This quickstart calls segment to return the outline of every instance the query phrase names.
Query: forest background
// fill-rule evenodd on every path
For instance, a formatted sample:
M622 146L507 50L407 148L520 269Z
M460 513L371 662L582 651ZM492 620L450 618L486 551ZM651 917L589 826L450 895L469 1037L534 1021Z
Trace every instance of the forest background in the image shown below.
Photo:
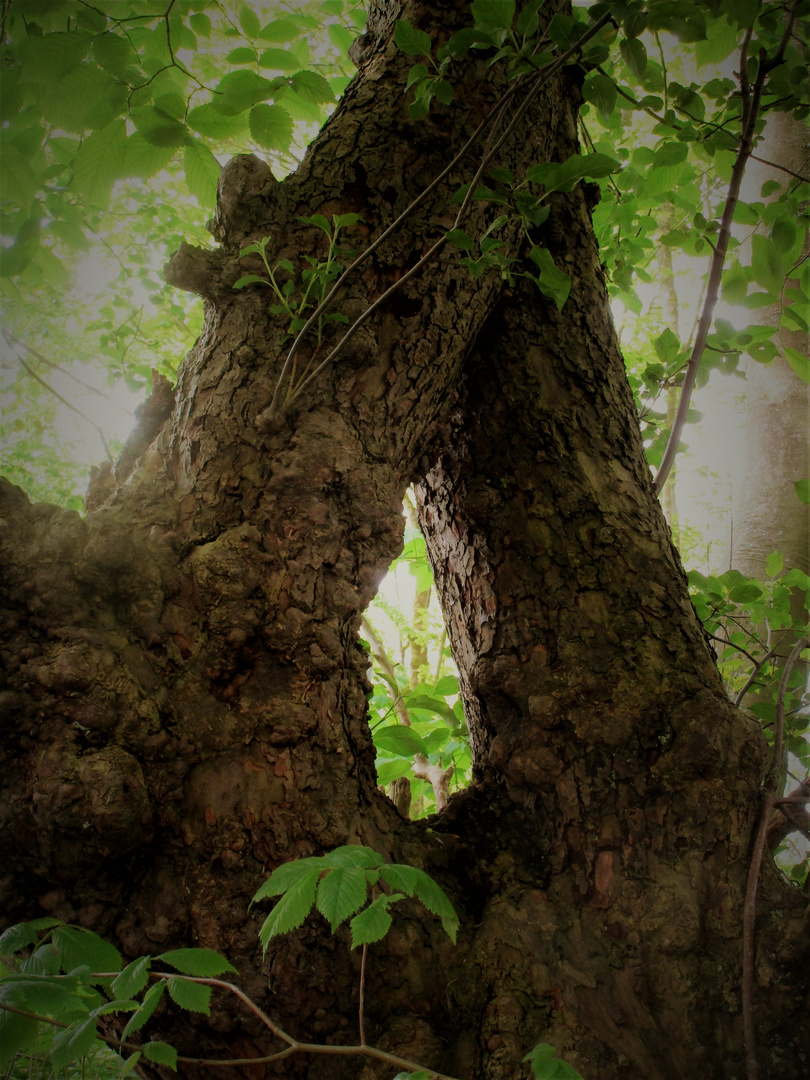
M2 133L2 473L32 497L82 511L90 460L106 458L101 477L121 450L137 401L173 379L202 327L202 303L166 282L162 268L183 244L212 248L204 220L214 212L220 168L235 154L256 153L279 179L292 172L356 71L348 52L367 25L364 5L335 0L305 4L136 0L95 5L61 0L3 0ZM601 193L593 215L650 466L659 470L672 434L687 373L697 376L681 449L661 497L690 578L694 604L714 642L728 694L772 732L785 659L806 630L808 469L806 444L808 323L806 78L801 4L781 74L783 94L757 122L757 142L735 207L718 306L697 365L689 361L706 303L708 275L738 157L736 71L747 25L780 16L783 5L734 5L677 3L656 5L659 21L612 42L588 64L579 134L584 148L617 164L592 178ZM414 509L406 502L405 548L364 620L363 633L374 662L371 720L380 782L414 817L432 813L469 780L470 754L455 674ZM789 787L805 783L810 762L804 694L807 668L797 663L786 688ZM397 44L419 64L411 115L445 101L442 72L424 65L423 43L403 29ZM779 856L785 871L800 886L807 880L805 825L786 839ZM510 272L494 246L473 259L464 233L455 239L473 274ZM547 267L538 286L564 303L566 282ZM698 460L685 449L700 442L702 422L721 435ZM716 458L723 446L732 448L733 478ZM336 229L317 221L341 259ZM702 473L703 485L695 496L688 469Z

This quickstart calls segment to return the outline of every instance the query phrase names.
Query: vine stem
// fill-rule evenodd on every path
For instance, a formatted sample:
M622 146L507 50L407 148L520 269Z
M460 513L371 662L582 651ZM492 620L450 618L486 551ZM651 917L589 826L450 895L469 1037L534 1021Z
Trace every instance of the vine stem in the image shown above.
M490 114L483 120L464 146L448 165L369 246L344 270L327 295L315 309L294 340L283 365L269 406L262 415L270 419L276 415L283 384L292 364L293 359L304 337L316 320L328 307L349 276L418 208L427 197L467 155L480 138L487 126L500 120L522 80L522 76L506 91ZM544 84L573 56L613 18L606 12L573 44L553 62L539 72L530 90L495 145L485 151L457 215L453 228L458 228L474 193L476 183L492 159L510 135ZM428 262L445 243L446 236L442 236L416 264L367 308L346 331L341 339L321 363L287 395L285 406L303 391L337 355L366 319L393 293L398 290Z
M810 646L810 635L805 635L796 643L785 664L778 690L772 758L763 786L762 803L759 822L751 857L743 910L742 1005L747 1080L759 1080L760 1073L757 1058L756 1031L753 1002L754 988L755 934L756 899L770 816L775 802L775 795L782 772L782 761L784 742L785 699L789 676L802 650Z
M740 140L725 202L719 230L711 261L705 298L693 346L688 363L672 428L660 467L654 481L654 493L659 495L669 475L679 447L681 434L687 418L693 390L712 324L719 295L719 289L730 237L732 220L747 162L753 153L756 122L760 113L762 92L768 73L781 62L795 21L799 0L793 0L782 37L773 57L769 59L761 49L757 77L752 88L748 82L746 68L748 47L752 34L752 29L747 30L740 52L740 70L739 77L743 102L743 110Z
M367 948L367 944L364 944L362 952L360 982L359 991L359 1028L360 1046L366 1046L364 1023L364 1005L365 983Z
M213 1059L178 1055L178 1062L215 1067L232 1067L270 1063L297 1053L313 1053L337 1056L361 1056L370 1057L411 1072L427 1072L431 1080L458 1080L448 1075L428 1068L424 1065L368 1045L365 1041L363 1012L365 971L367 948L364 944L361 966L360 1001L360 1044L332 1046L298 1041L288 1034L265 1013L252 999L233 983L210 977L197 977L150 971L150 978L166 980L176 978L227 990L245 1004L272 1034L288 1044L285 1049L273 1054L255 1058ZM31 1012L24 1011L0 1002L0 1010L28 1017L59 1028L68 1028L70 1024ZM143 1051L143 1047L98 1033L98 1037L112 1046L133 1051ZM115 979L120 972L94 974L94 978Z

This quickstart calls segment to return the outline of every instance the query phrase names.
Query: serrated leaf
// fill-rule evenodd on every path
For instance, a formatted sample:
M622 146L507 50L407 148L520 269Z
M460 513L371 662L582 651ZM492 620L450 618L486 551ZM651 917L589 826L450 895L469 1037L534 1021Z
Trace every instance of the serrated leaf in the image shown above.
M293 18L283 18L272 20L263 27L257 36L263 40L277 42L291 42L296 40L300 33L300 29Z
M258 16L251 5L243 0L238 9L238 18L239 24L245 35L251 39L257 37L261 31L261 23Z
M55 1070L61 1069L78 1060L88 1053L97 1040L97 1025L95 1019L88 1018L76 1022L64 1029L58 1030L54 1035L50 1056L51 1064Z
M118 119L98 131L94 132L81 143L73 164L73 176L70 187L72 192L88 204L104 208L108 205L114 182L126 174L127 147L126 122L122 119Z
M333 935L340 924L356 912L366 900L369 881L364 869L352 867L337 867L331 869L320 881L317 888L316 901L317 908L329 922Z
M62 925L54 929L52 939L64 970L69 971L84 964L90 967L92 971L102 973L120 972L122 965L122 958L117 949L93 932L82 927Z
M184 144L189 138L187 129L183 123L152 105L131 110L130 115L138 131L146 141L157 147L166 148L176 148Z
M332 850L324 855L320 861L324 867L352 867L370 870L377 869L384 865L384 858L372 849L361 845L345 845Z
M271 97L275 89L274 81L263 77L252 71L244 70L231 71L221 79L217 86L214 100L219 111L228 116L234 116L246 110L257 103Z
M126 69L129 65L137 62L137 55L128 39L124 35L113 32L107 32L97 35L93 40L93 55L100 66L113 75L117 75Z
M299 72L292 76L290 84L295 93L306 102L317 104L332 102L334 97L331 87L324 77L313 71L306 70Z
M284 73L300 71L301 66L300 61L292 50L277 48L269 48L262 51L259 57L259 65L265 68L279 71Z
M286 890L264 922L260 930L260 939L265 952L271 939L298 927L302 924L310 912L315 901L316 886L322 871L320 866L315 869L310 869Z
M388 909L389 905L403 898L403 894L399 893L380 896L350 922L350 926L352 938L352 948L371 943L383 939L391 925L392 919Z
M259 283L266 285L270 285L270 282L266 279L258 275L249 274L241 276L233 285L233 289L240 289L250 284Z
M221 167L215 156L211 152L201 141L195 140L186 146L184 153L184 168L186 183L189 190L203 208L213 206L216 200L217 184Z
M143 1054L146 1059L169 1067L176 1072L177 1060L177 1050L170 1045L160 1041L152 1041L144 1044L142 1048Z
M112 983L111 989L116 998L129 999L140 993L148 983L148 975L151 964L151 956L143 956L129 963Z
M7 928L0 936L0 956L8 956L36 942L41 931L60 925L60 920L46 917L22 923L15 924Z
M123 1078L133 1073L142 1055L140 1051L135 1051L127 1058L120 1072L118 1080L123 1080Z
M183 948L162 953L157 958L185 975L200 977L214 977L227 972L236 972L236 970L225 957L212 949L206 948Z
M161 980L147 990L138 1011L131 1016L124 1029L121 1038L125 1040L133 1032L141 1029L152 1016L159 1002L165 987L165 981Z
M452 905L441 887L427 874L418 868L402 864L387 864L381 868L381 875L392 888L400 889L408 895L416 896L428 910L440 918L445 931L455 944L459 920Z
M781 289L785 275L783 264L778 249L770 239L756 233L751 237L752 249L752 267L754 280L770 293L778 294Z
M189 981L180 976L168 979L168 988L171 998L181 1007L187 1010L210 1015L210 1002L212 987L207 985Z
M125 176L146 179L154 175L169 164L176 154L176 147L158 147L147 141L140 133L136 131L128 137L125 170Z
M283 151L288 150L292 139L293 127L292 117L283 106L276 104L260 104L254 105L249 114L250 131L254 140L265 148Z
M244 129L244 118L223 113L212 102L190 110L187 117L187 126L204 135L219 139L236 139Z
M760 598L763 594L762 588L752 582L746 582L731 589L729 593L729 598L732 602L743 604L750 603Z
M39 181L29 163L16 147L4 144L2 152L2 169L0 169L0 197L15 204L24 210L28 211L39 188Z
M797 377L805 383L810 383L810 357L787 345L784 349L784 353L786 361Z
M431 50L431 40L429 35L415 27L407 20L397 20L394 35L394 41L398 48L407 55L423 55L430 56Z

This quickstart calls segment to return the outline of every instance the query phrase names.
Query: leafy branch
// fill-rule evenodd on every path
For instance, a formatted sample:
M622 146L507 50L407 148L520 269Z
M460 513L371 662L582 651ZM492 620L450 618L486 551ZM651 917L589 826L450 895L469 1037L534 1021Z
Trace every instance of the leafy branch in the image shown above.
M782 62L798 12L799 0L793 0L787 15L782 37L771 57L762 48L758 57L757 72L753 85L748 82L748 50L753 31L750 27L746 32L740 52L739 75L743 106L739 143L710 264L706 293L695 338L681 388L681 393L672 428L654 484L656 495L660 493L668 477L678 450L683 429L686 422L693 390L714 317L731 231L731 225L747 162L753 151L757 121L760 114L762 97L768 74Z

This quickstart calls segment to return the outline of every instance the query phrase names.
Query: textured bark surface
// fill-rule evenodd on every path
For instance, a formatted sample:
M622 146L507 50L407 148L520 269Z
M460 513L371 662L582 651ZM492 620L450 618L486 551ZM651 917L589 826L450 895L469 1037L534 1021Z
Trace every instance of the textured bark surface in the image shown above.
M367 988L369 1041L464 1079L521 1076L521 1059L541 1038L555 1043L588 1078L739 1076L738 973L741 895L763 761L762 737L724 698L649 482L581 191L557 203L543 238L575 282L563 316L533 293L486 277L475 284L449 252L384 305L303 398L274 425L260 424L284 357L281 327L260 287L234 293L240 246L271 234L270 261L323 252L295 215L360 212L366 224L346 237L358 248L403 210L499 99L499 75L478 59L460 67L457 106L412 125L403 90L409 64L389 40L398 3L376 8L359 75L297 172L279 185L256 158L237 158L223 171L213 253L183 248L168 270L171 280L208 298L204 332L182 367L172 412L148 446L144 427L162 421L160 401L145 412L136 465L126 459L95 493L97 508L86 517L38 504L2 483L2 795L2 909L8 919L51 913L108 935L129 957L190 943L220 949L240 971L239 984L298 1038L355 1043L359 960L314 919L260 956L249 899L272 868L286 860L356 841L435 874L463 915L457 949L407 907L383 946L372 949ZM367 657L357 641L360 617L401 543L403 493L420 479L421 510L462 680L476 763L476 783L432 823L408 823L378 790L366 713ZM763 1062L798 1080L801 999L806 990L806 902L775 879L763 907ZM445 190L426 203L350 282L340 309L353 316L410 268L453 221ZM566 77L542 93L500 163L516 169L573 153L577 87ZM165 1011L157 1026L184 1053L255 1057L275 1047L226 999L207 1022ZM242 1070L247 1076L384 1077L391 1068L337 1058L294 1058ZM403 14L440 41L465 22L464 4L402 5ZM475 234L495 213L485 206L466 225ZM450 190L471 175L460 168Z

